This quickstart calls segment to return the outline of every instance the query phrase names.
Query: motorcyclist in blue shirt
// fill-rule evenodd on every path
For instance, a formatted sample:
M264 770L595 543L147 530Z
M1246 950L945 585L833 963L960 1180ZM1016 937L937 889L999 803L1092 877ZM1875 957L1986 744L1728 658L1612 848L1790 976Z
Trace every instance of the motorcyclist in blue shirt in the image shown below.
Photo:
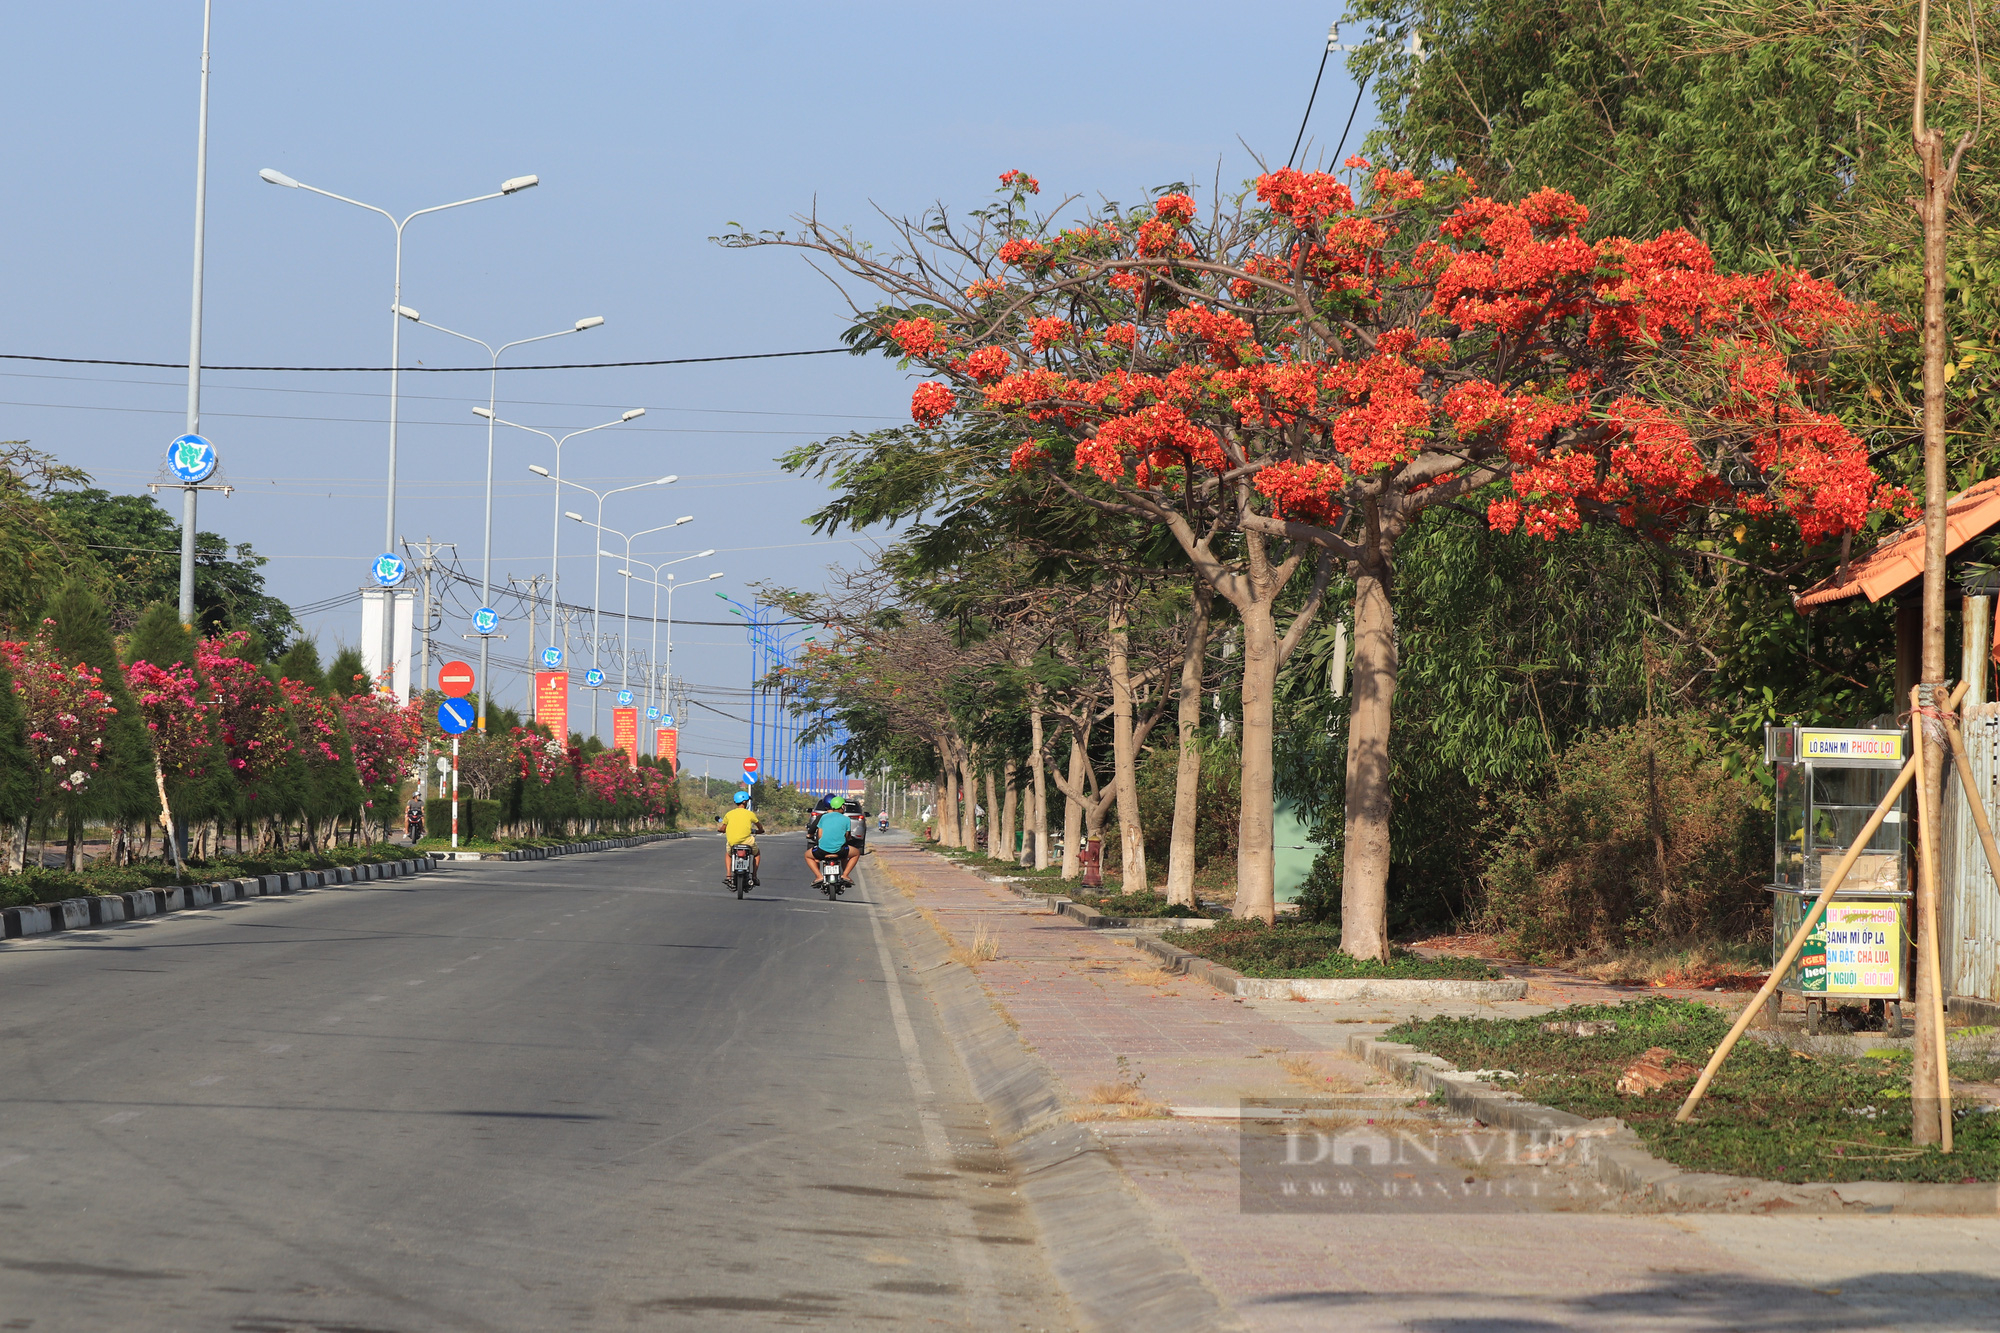
M820 813L810 832L806 861L810 873L815 880L819 879L821 863L829 859L845 864L851 820L844 812L845 800L838 795L829 800L827 810Z

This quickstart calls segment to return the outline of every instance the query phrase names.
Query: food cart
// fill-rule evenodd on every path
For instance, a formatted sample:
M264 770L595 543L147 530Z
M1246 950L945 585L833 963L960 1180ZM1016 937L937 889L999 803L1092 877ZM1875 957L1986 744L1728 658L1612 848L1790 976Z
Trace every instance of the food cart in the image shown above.
M1810 906L1896 778L1908 754L1907 732L1889 729L1845 729L1798 726L1765 728L1765 760L1774 772L1775 831L1773 893L1773 962L1793 937ZM1910 995L1909 795L1891 810L1835 895L1779 990L1805 999L1807 1031L1816 1031L1829 1009L1849 1001L1866 1001L1891 1033L1902 1031L1901 1002Z

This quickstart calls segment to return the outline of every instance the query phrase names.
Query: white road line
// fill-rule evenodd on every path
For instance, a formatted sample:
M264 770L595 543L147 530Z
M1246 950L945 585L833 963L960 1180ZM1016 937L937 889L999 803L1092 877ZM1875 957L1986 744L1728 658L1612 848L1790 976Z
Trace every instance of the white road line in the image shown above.
M102 1119L100 1124L121 1124L137 1117L143 1113L138 1110L128 1110L115 1113Z
M266 1045L261 1048L262 1053L271 1054L278 1054L290 1049L291 1043L272 1043Z
M14 1154L0 1155L0 1170L17 1163L29 1160L29 1154L15 1153Z
M927 1154L938 1164L955 1172L955 1158L934 1106L935 1094L922 1058L902 991L901 976L887 942L877 905L870 904L869 919L882 965L892 1018L912 1089ZM967 1238L979 1225L960 1195L959 1204L966 1209L965 1230L954 1229L951 1242L957 1269L965 1277L972 1327L999 1327L996 1289L988 1257L979 1244Z

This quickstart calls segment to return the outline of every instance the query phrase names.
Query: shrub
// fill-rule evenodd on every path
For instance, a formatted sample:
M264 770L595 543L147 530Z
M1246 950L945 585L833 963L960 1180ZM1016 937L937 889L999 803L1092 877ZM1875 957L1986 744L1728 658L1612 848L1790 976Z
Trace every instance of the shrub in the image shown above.
M503 803L498 800L462 800L458 802L459 835L461 840L489 841L494 839L503 813ZM431 798L425 804L426 838L450 837L452 818L452 801L447 798Z
M1760 794L1740 755L1732 755L1693 717L1651 719L1589 735L1562 753L1545 788L1511 792L1502 800L1503 833L1484 870L1484 921L1526 957L1566 957L1580 952L1748 933L1757 919L1770 855L1768 817L1759 810Z

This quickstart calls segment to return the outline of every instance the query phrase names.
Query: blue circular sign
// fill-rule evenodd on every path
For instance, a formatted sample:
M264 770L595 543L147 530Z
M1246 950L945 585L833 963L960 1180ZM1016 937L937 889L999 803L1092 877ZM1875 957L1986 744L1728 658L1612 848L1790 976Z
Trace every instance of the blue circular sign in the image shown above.
M211 442L197 434L183 434L170 444L167 453L168 466L177 479L187 484L196 484L208 478L216 468L218 460Z
M656 707L649 707L647 710L647 716L649 720L657 721L660 717L660 710Z
M675 725L674 717L669 713L661 719L663 726L671 727Z
M621 707L628 707L632 705L634 697L632 692L628 690L621 690L617 695L617 704Z
M399 557L390 553L384 553L376 558L371 567L372 576L379 585L385 588L393 587L402 581L406 573L405 562Z
M602 670L597 668L591 668L585 674L584 680L587 688L596 688L602 686L604 679L604 674Z
M497 612L490 608L482 607L473 614L472 623L474 630L481 635L490 635L496 630L498 622Z
M563 659L563 654L561 649L552 646L544 649L541 655L541 662L546 669L552 670L560 667Z
M440 728L447 734L456 735L464 733L472 727L476 718L476 712L473 703L466 698L447 699L439 708L437 718Z

